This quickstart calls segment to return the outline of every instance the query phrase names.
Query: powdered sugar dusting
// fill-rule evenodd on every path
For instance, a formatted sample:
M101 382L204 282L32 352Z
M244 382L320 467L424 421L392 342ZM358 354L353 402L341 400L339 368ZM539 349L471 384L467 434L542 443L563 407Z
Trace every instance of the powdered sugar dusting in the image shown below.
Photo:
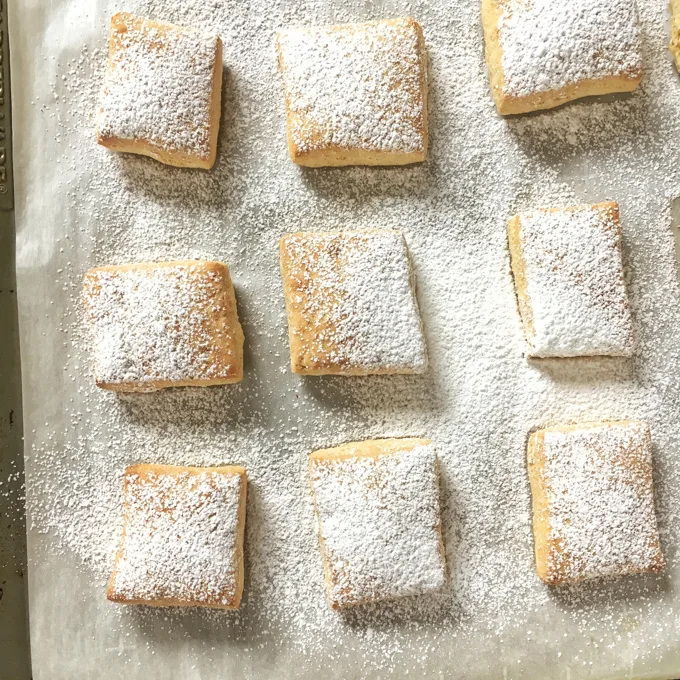
M133 468L125 475L125 512L126 518L121 546L110 587L110 596L117 600L139 600L152 604L160 600L175 600L187 605L233 606L238 603L239 539L239 519L238 514L242 483L241 474L207 469L202 471L152 468L140 476L140 468Z
M361 456L361 444L349 445L341 450L350 454L353 447L357 457L334 459L312 459L310 466L311 480L327 568L329 598L333 605L342 607L362 602L416 595L439 589L444 585L445 567L440 545L439 493L434 445L413 445L404 440L404 450L374 456Z
M149 21L123 13L116 15L111 38L113 45L111 60L103 85L98 122L99 133L102 137L125 140L141 140L169 152L178 152L204 159L210 156L211 122L210 115L214 73L218 47L218 37L200 31Z
M334 147L374 151L421 152L425 150L425 102L421 84L425 67L418 31L409 19L360 24L314 28L295 28L281 31L278 36L284 86L289 109L295 115L289 130L300 152Z
M633 323L625 286L621 257L620 226L611 209L600 205L553 210L541 210L519 215L519 235L526 280L526 288L532 319L528 334L531 356L554 357L600 355L630 355L633 351Z
M548 557L548 572L567 580L574 580L633 573L650 570L659 570L664 564L660 552L653 496L651 439L648 425L640 422L608 423L563 430L557 428L545 430L542 452L545 457L545 466L541 476L547 490L550 519L550 537L559 543L560 549L551 551Z
M306 370L325 370L329 372L379 373L422 372L427 368L426 346L415 293L415 284L405 240L400 232L384 230L365 232L322 233L305 233L289 235L282 240L283 271L286 282L291 334L300 340L299 356L292 357L294 364Z
M498 0L502 7L499 29L502 49L502 65L505 79L503 88L506 94L519 97L541 92L557 91L567 86L590 80L599 80L619 76L638 77L642 69L642 54L636 5L634 0L569 0L563 3L552 0Z

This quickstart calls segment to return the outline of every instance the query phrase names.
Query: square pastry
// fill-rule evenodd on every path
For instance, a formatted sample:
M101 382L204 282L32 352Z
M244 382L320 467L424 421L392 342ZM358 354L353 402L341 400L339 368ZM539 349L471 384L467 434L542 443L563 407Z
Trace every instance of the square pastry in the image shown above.
M630 356L634 349L632 314L625 287L621 249L621 233L618 204L609 202L568 208L546 209L518 215L510 220L508 227L511 262L520 313L529 347L529 355L535 357Z
M197 606L228 609L239 609L244 582L243 551L246 505L246 469L236 466L209 468L139 464L126 469L124 481L124 520L123 533L107 592L108 600L125 604L142 604L154 606Z
M405 240L401 232L386 230L322 233L295 233L284 236L280 242L281 265L288 318L292 371L306 375L340 374L355 375L403 373L423 373L427 366L426 346L416 298L414 277Z
M654 505L652 471L652 444L649 426L643 422L623 421L552 427L532 433L528 445L528 467L533 499L533 518L537 572L542 580L553 585L599 577L661 571L665 566L660 544Z
M439 502L438 468L435 448L428 439L386 439L346 444L332 449L317 451L310 456L310 473L328 597L331 606L336 609L369 602L423 594L440 589L445 584L445 555L442 541Z
M195 30L149 20L126 13L119 13L112 16L108 65L101 94L98 118L98 143L112 150L147 155L163 163L180 167L212 168L215 160L221 108L222 62L222 44L219 37Z
M552 0L482 0L482 16L486 45L486 55L493 96L500 114L517 114L554 107L581 97L633 91L641 81L643 68L637 9L634 0L570 0L563 2Z
M228 267L223 263L187 260L159 263L146 263L95 268L86 273L84 281L84 296L92 327L96 382L100 388L128 392L151 391L169 387L214 385L239 382L243 375L243 334L237 315L235 295Z
M427 60L422 29L414 19L402 18L378 22L282 30L278 35L278 55L284 86L289 154L294 163L311 167L357 165L400 165L423 161L426 157L428 142L427 103Z
M670 50L674 58L677 70L680 70L680 0L670 0L671 20L671 35Z

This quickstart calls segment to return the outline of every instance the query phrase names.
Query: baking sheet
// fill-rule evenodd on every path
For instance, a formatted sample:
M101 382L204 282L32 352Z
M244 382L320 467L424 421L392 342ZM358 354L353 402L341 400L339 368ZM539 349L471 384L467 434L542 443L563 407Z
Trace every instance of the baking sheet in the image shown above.
M30 679L26 586L26 540L24 516L23 467L23 453L19 356L19 341L14 268L14 222L12 212L0 212L0 592L0 655L2 659L0 670L0 680L26 680Z
M0 82L2 89L0 96L0 656L0 680L27 680L31 677L28 623L23 443L18 319L16 289L15 244L16 240L13 201L11 102L10 98L9 45L7 38L7 5L0 2Z
M157 0L21 0L10 7L16 148L17 249L26 448L30 604L33 668L35 678L344 678L431 677L481 678L671 678L680 674L679 532L680 460L677 440L680 306L670 200L680 194L680 83L666 52L668 26L663 2L640 0L647 70L640 92L570 105L556 111L508 120L499 119L489 97L477 0L435 0L424 2ZM426 164L404 168L299 169L288 162L273 35L283 25L365 20L410 14L422 22L429 52L431 151ZM309 451L349 440L392 435L429 436L439 447L449 584L441 594L336 615L326 605L305 471ZM668 570L663 574L549 590L534 575L524 447L529 428L563 421L627 418L646 418L653 429L658 513ZM302 378L290 374L276 241L286 231L380 226L404 229L413 258L432 366L424 377ZM81 275L93 265L191 257L217 259L230 263L246 337L246 376L241 386L118 397L94 389L80 302ZM105 601L104 590L120 527L120 492L123 467L139 461L184 464L245 463L249 473L246 596L240 613L123 608ZM618 199L622 207L626 271L635 314L639 350L634 358L527 362L513 293L504 231L506 219L519 208ZM94 111L105 60L108 17L119 9L216 30L224 40L226 69L219 158L212 172L171 169L147 159L112 155L94 144Z

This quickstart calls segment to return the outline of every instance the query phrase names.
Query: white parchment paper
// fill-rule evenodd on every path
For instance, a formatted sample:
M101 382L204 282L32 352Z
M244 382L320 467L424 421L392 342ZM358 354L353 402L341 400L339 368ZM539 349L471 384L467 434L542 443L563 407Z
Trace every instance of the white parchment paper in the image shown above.
M488 91L478 0L386 2L287 0L16 0L10 4L16 165L17 245L26 447L31 636L34 675L38 680L133 678L466 678L670 678L680 676L680 564L680 461L677 437L680 364L680 301L670 203L680 192L680 83L667 53L667 11L658 0L639 0L647 66L644 83L637 93L578 103L554 111L504 121L497 116ZM430 60L431 153L425 164L406 168L299 169L287 159L282 101L273 37L278 26L365 20L411 14L423 24ZM326 605L306 475L307 453L343 441L393 435L429 436L439 446L448 583L442 594L336 615ZM535 577L524 450L529 428L558 422L629 418L648 419L653 429L658 514L668 572L550 590ZM277 259L277 239L288 231L392 226L404 230L413 257L432 366L426 377L296 378L288 369L286 326ZM83 273L94 265L193 257L222 260L231 266L246 337L246 378L240 386L118 397L94 388L79 293ZM104 590L119 532L121 479L125 466L135 462L247 465L249 475L246 594L240 614L122 607L105 601ZM527 361L509 270L504 223L518 209L607 199L621 202L628 287L634 308L638 349L634 360ZM111 154L94 143L94 113L106 55L108 17L122 9L219 32L226 48L220 156L212 172L176 170L147 159Z

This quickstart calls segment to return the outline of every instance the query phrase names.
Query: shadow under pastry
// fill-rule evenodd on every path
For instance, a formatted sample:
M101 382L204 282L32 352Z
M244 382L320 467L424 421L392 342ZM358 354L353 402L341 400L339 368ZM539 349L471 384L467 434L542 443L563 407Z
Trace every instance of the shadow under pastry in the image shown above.
M331 201L343 200L349 202L365 203L375 199L396 198L425 198L431 194L434 182L427 160L422 163L400 166L355 166L314 168L299 166L299 173L303 184L321 198Z
M117 403L131 422L158 427L177 426L193 428L197 426L235 424L241 426L253 423L261 416L262 401L255 390L249 388L252 377L244 376L244 380L239 384L204 387L187 387L169 388L150 393L131 394L127 393L116 393Z
M616 382L634 380L635 376L635 362L634 357L600 356L598 357L549 358L527 357L527 361L530 366L539 370L556 382L561 382L586 385L607 382Z
M587 155L597 152L616 150L627 144L638 144L651 130L649 115L649 102L643 84L640 90L633 92L589 97L568 102L558 108L505 117L505 121L510 134L528 157L539 159L554 167L562 166L576 155Z
M462 613L456 605L456 600L448 583L446 589L440 592L412 596L379 602L365 603L340 610L336 613L348 627L355 629L365 629L369 628L383 632L393 633L396 627L408 628L413 625L437 627L446 622L450 626L455 626L462 620Z
M559 586L545 586L552 600L566 610L574 610L592 612L601 616L601 607L620 602L630 606L648 601L653 598L661 598L672 591L672 582L669 574L666 572L661 574L637 574L622 576L605 577Z
M371 409L374 414L386 412L434 413L442 410L443 406L439 398L438 389L432 370L428 369L427 373L419 375L330 376L302 376L301 390L309 394L326 408L333 410L340 410L350 408Z

